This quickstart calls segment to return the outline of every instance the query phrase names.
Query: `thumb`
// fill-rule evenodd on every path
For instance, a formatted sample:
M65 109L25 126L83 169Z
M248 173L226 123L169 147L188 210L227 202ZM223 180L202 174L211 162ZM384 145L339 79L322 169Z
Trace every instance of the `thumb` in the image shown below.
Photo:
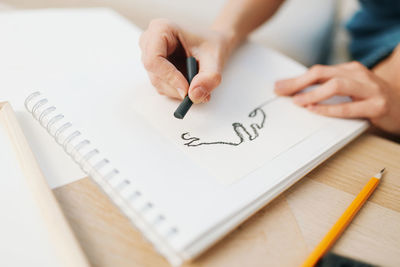
M208 57L201 60L200 58L199 65L199 72L193 79L190 85L189 90L189 98L195 103L200 103L205 101L210 94L212 90L220 84L221 80L221 74L220 67L215 58Z

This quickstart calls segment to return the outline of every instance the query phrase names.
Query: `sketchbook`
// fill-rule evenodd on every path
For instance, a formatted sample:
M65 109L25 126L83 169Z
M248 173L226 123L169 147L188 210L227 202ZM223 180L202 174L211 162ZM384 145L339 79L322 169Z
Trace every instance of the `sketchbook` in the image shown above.
M294 105L289 98L275 96L273 86L275 80L301 74L306 68L277 52L251 43L243 44L226 64L221 85L213 92L211 101L206 104L194 105L183 120L174 119L173 113L180 102L158 95L151 85L141 64L138 43L140 30L122 18L108 10L87 11L79 27L72 28L50 42L33 35L26 35L35 20L18 24L18 15L14 15L13 22L17 23L19 31L6 41L11 48L14 42L30 43L29 49L18 51L18 58L12 58L14 68L6 68L4 62L0 63L9 81L7 94L19 105L24 104L25 108L43 129L41 134L52 136L61 150L95 181L98 185L154 246L163 255L175 266L196 257L366 129L368 125L365 121L328 118L316 115ZM54 11L33 11L30 17L40 16L42 21L53 21L40 29L44 36L56 27ZM68 21L77 16L77 10L57 14L57 20ZM108 28L99 30L96 26L97 19L102 21ZM18 80L12 77L25 77Z

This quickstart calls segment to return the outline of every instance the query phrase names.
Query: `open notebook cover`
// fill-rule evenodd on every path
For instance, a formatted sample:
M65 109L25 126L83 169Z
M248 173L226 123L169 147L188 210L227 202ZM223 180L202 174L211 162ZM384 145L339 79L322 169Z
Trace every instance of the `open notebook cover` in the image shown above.
M292 104L290 99L274 96L273 85L275 80L300 74L306 70L303 66L273 51L251 43L242 45L227 64L221 85L215 90L209 103L193 106L183 121L175 119L172 114L180 102L158 95L151 85L141 64L138 43L140 30L114 13L106 10L88 11L70 11L56 15L53 11L30 12L31 19L20 23L14 18L19 27L7 44L11 46L16 41L30 44L28 49L21 50L13 62L18 68L5 69L9 78L25 77L10 83L10 92L18 92L17 102L26 104L26 108L55 139L62 149L73 158L80 167L94 179L111 199L173 265L177 265L198 255L311 170L362 132L368 125L364 121L335 119L318 116ZM64 25L66 21L75 21L61 34L53 28L58 22ZM40 16L41 20L34 35L26 34L35 22L35 16ZM100 29L96 26L97 20L108 26ZM50 43L49 34L54 34Z

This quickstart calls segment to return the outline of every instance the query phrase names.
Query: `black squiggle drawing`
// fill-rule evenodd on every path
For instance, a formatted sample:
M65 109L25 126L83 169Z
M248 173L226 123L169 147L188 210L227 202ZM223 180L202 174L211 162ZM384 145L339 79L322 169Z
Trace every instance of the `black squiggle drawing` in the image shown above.
M241 123L237 122L232 123L232 126L235 133L240 139L236 142L222 141L202 142L200 138L196 137L191 137L189 132L186 132L181 135L181 138L185 141L184 145L191 147L196 147L204 145L226 145L237 146L243 143L246 139L244 135L241 131L242 130L245 134L249 141L252 141L259 137L259 131L264 127L266 119L266 115L262 107L272 102L278 98L275 97L266 101L256 108L249 113L248 117L255 118L259 115L261 116L261 123L254 123L250 124L250 131Z

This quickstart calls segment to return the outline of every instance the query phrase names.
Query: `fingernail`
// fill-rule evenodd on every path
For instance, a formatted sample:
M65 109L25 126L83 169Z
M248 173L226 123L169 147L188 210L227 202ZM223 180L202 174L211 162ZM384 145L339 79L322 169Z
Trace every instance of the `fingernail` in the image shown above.
M210 101L210 93L203 101L203 103L206 103Z
M177 88L177 91L179 95L180 95L182 99L186 96L186 92L182 89L181 88Z
M202 102L203 100L207 95L208 94L206 90L202 87L198 87L194 89L193 90L191 93L191 97L197 102Z

